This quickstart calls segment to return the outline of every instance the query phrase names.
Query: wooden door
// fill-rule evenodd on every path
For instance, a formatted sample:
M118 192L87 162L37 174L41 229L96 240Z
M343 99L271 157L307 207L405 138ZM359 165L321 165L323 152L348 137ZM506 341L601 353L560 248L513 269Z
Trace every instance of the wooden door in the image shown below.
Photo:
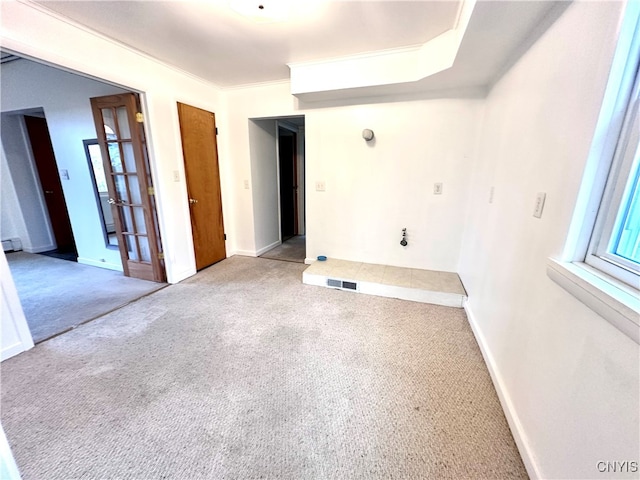
M58 250L65 251L75 251L75 246L73 234L64 196L46 120L40 117L24 116L25 122L39 178Z
M296 134L283 128L279 129L278 142L280 193L280 208L281 230L282 242L298 234L297 233L298 216L297 207L297 170L296 153L297 149Z
M215 119L215 115L210 112L178 102L178 110L191 219L196 267L199 270L226 258L225 239L222 210Z
M147 151L138 98L134 93L91 98L91 102L98 141L101 148L107 185L123 267L124 275L159 282L165 281L165 272L161 254L160 240L155 207L154 191L149 170Z

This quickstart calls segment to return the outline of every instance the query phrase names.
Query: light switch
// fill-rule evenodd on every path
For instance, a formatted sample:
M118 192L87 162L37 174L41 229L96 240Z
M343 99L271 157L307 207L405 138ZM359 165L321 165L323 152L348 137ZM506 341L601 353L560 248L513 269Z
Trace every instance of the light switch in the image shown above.
M174 182L178 182L180 181L180 177L179 172L178 170L174 170L173 173L173 180Z
M539 192L536 197L535 206L533 216L537 218L541 218L543 210L546 197L546 193L542 192Z
M434 183L434 192L433 190L434 195L441 195L443 192L443 184L441 183Z
M61 169L59 170L61 179L68 180L69 180L69 174L67 169Z
M244 189L249 189L249 181L250 180L246 179L244 181Z
M493 203L494 197L495 188L496 187L492 186L489 191L489 202L490 204Z

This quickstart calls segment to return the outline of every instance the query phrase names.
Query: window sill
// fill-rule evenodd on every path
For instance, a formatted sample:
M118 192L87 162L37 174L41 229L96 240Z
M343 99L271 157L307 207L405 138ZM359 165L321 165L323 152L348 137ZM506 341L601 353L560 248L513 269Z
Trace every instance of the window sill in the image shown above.
M636 290L583 263L564 262L549 258L547 264L547 273L550 278L637 343L640 344L640 299Z

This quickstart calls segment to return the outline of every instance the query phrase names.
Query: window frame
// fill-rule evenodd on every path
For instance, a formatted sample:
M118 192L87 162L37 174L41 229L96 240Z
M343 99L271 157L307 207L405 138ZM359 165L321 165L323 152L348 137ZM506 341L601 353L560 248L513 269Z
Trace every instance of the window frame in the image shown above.
M548 277L635 342L640 345L640 291L637 283L620 281L605 270L612 263L603 261L598 268L585 263L594 236L602 232L604 225L597 223L598 211L605 211L607 194L613 196L612 188L606 188L619 165L614 162L616 151L633 96L640 63L640 2L627 2L620 25L614 56L599 114L563 251L558 257L548 259L547 266ZM590 255L590 260L597 257Z
M631 186L629 179L637 176L639 167L637 155L640 139L640 79L639 60L635 60L632 64L635 68L635 78L632 92L628 100L623 122L616 144L615 152L612 158L605 188L603 193L590 242L584 258L585 263L633 287L638 288L640 277L640 265L612 252L612 246L614 235L619 236L622 218L621 211L624 203L630 202L630 192L638 181L637 177ZM640 50L636 55L640 57Z

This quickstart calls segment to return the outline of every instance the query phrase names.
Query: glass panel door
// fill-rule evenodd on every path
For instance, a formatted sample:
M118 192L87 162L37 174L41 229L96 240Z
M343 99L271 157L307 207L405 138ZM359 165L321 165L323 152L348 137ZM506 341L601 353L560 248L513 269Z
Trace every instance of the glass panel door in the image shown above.
M127 94L93 98L91 101L98 138L103 154L106 178L122 260L125 275L156 281L165 281L164 265L160 258L160 247L153 196L153 189L150 178L142 124L136 121L138 100L136 94Z

